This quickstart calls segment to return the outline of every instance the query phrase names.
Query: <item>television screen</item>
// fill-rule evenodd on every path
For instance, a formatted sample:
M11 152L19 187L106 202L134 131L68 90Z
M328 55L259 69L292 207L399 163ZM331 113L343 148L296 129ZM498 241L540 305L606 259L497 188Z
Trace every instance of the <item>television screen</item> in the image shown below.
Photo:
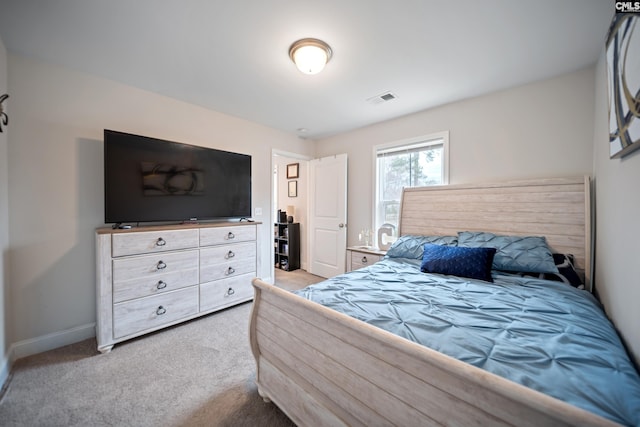
M247 217L251 216L251 156L114 131L104 129L105 223L203 220Z

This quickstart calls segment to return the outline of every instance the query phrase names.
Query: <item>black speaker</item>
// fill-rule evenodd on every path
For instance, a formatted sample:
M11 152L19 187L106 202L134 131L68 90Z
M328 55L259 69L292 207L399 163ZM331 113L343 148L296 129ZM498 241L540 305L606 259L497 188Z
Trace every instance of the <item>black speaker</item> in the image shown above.
M281 223L286 223L287 221L287 217L286 212L280 211L279 209L278 213L279 217L278 221Z

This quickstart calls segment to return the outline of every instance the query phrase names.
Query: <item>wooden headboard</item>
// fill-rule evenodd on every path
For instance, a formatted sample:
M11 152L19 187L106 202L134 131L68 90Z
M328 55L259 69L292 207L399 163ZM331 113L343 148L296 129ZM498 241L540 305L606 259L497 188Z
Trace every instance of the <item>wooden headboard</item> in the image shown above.
M585 288L591 291L591 216L590 181L588 176L572 178L555 178L475 184L437 186L405 188L402 196L400 218L399 235L456 235L458 231L483 231L504 235L519 235L544 236L553 253L574 254L576 267L585 279Z

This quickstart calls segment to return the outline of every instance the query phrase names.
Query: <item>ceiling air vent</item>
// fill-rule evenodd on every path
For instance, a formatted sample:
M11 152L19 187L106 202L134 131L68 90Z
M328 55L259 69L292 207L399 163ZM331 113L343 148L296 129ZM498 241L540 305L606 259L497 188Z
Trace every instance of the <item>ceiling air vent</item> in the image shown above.
M366 101L371 104L378 104L396 99L397 97L394 93L390 92L384 92L384 93L377 95L367 99Z

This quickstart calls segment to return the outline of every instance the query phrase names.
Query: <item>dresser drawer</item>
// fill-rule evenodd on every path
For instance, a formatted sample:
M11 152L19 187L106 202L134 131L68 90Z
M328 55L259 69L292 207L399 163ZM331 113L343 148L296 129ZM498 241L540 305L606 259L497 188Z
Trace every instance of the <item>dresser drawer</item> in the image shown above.
M381 260L383 256L366 253L354 251L351 251L351 269L354 270L365 267Z
M197 271L199 263L198 254L198 250L190 250L176 252L115 259L112 261L113 265L113 279L114 285L133 279L152 278L154 279L158 277L169 273L194 269Z
M201 265L209 265L228 262L238 260L253 258L255 259L256 255L256 242L246 242L248 243L243 243L221 246L215 246L201 249L200 252Z
M198 297L198 286L193 286L187 288L162 294L115 304L113 310L113 330L114 338L119 338L161 326L187 317L198 313L199 308Z
M200 310L205 311L232 304L236 302L248 300L253 297L253 288L250 281L255 277L255 274L251 273L212 282L204 283L200 285Z
M199 240L199 229L189 229L187 230L175 230L153 231L138 232L118 233L112 235L112 256L117 257L131 255L169 251L180 249L197 248Z
M256 239L256 225L251 225L249 226L240 226L218 227L204 228L200 230L200 246L206 246L226 244L238 242L255 241Z
M191 268L175 271L163 274L152 274L141 278L137 278L115 282L113 286L113 302L116 303L136 298L160 294L189 286L197 285L199 281L197 264Z
M201 255L200 274L200 279L201 283L216 280L223 279L248 273L256 274L256 257L239 258L237 257L225 262L218 263L208 262L206 256Z

